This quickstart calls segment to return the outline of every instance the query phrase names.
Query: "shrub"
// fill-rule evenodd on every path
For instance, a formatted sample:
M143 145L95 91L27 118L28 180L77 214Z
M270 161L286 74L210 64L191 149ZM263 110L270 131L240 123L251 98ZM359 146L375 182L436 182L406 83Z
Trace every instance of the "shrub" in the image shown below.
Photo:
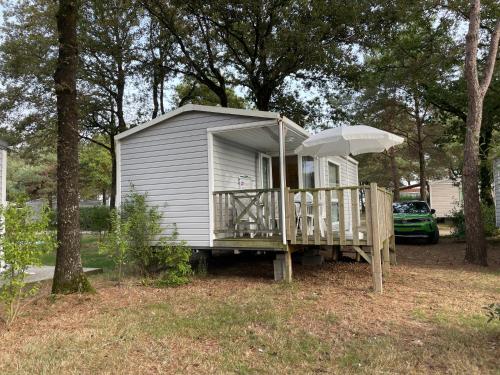
M99 243L99 253L104 254L111 258L115 265L117 270L117 275L118 283L121 283L123 273L123 269L128 260L129 244L128 235L129 237L129 224L122 220L117 210L112 210L110 214L110 232L105 236L103 241Z
M400 193L400 197L399 201L401 202L410 201L420 200L420 196L409 195L403 194L405 193Z
M93 207L84 207L80 208L80 222L81 230L95 232L100 233L108 231L110 228L110 211L109 207L105 206L97 206Z
M188 247L184 241L178 241L178 235L176 229L174 228L171 235L161 238L154 250L158 262L162 270L157 285L176 286L184 284L188 282L192 272L190 261L192 253L191 249Z
M162 235L161 225L162 215L157 206L147 206L147 196L132 191L125 199L121 208L121 213L113 213L112 218L112 229L106 240L101 246L103 250L121 262L128 262L136 267L139 272L147 279L153 278L155 284L172 286L187 283L192 272L189 261L191 256L191 249L187 247L185 242L178 240L178 234L175 227L170 228L170 235Z
M482 207L483 223L486 237L487 236L492 236L496 233L497 229L496 227L495 206L489 206L483 205Z
M158 237L161 233L161 220L162 216L157 207L149 207L146 200L148 196L132 191L125 199L122 208L122 219L129 224L129 251L131 260L138 268L141 273L145 276L155 273L159 271L159 265L154 251L152 251L152 244L158 241Z
M462 207L456 208L452 211L451 221L452 231L452 236L459 238L465 238L465 218L463 209L463 205ZM484 232L486 236L491 236L495 233L496 229L495 220L495 208L492 206L481 205L481 209L483 221Z
M22 307L20 303L22 298L33 295L38 291L36 286L27 287L25 282L26 272L29 266L36 266L41 264L41 256L45 253L55 251L56 243L54 233L48 230L51 215L47 209L43 209L36 215L32 208L23 203L10 204L5 207L0 207L0 215L4 221L5 225L1 224L1 229L3 233L0 237L0 263L2 267L0 278L3 284L0 289L0 301L4 304L6 312L5 322L10 325L19 313Z

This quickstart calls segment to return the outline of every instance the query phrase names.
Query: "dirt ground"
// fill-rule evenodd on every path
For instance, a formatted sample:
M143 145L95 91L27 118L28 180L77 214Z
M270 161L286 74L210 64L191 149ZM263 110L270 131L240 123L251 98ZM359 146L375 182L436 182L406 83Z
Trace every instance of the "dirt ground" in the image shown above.
M329 262L319 268L294 265L294 282L290 285L272 282L272 264L269 258L249 259L243 256L217 259L210 264L208 276L194 278L191 284L176 288L159 289L140 285L140 280L129 279L119 287L106 275L92 277L97 294L51 298L46 285L9 330L0 325L0 374L96 374L150 374L165 373L258 374L373 373L394 374L500 374L500 322L486 323L484 305L500 301L500 243L489 244L489 268L463 265L464 244L447 239L436 245L398 244L398 263L384 281L384 294L376 295L371 292L371 276L368 264Z

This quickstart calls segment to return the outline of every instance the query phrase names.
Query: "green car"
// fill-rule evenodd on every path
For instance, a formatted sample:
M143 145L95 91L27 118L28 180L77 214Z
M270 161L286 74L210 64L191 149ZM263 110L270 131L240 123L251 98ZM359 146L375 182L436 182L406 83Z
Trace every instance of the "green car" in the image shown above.
M394 229L396 238L416 238L427 239L428 242L434 244L438 243L439 239L439 231L435 215L435 210L429 208L428 204L424 201L408 201L404 202L397 202L393 203L394 224Z

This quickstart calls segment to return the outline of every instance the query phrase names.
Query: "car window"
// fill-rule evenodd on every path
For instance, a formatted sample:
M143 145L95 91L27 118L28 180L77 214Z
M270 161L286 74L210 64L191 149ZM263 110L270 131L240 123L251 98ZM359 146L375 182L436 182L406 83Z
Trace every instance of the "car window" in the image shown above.
M398 213L405 214L403 213L412 214L426 214L430 212L430 210L426 202L398 202L393 204L393 211L394 213Z

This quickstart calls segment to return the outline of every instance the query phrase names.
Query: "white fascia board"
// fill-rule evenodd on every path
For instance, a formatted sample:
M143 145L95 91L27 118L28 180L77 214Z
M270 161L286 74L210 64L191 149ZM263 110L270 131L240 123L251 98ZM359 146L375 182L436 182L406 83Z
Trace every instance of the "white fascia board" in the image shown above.
M213 199L214 183L214 171L213 145L213 134L209 132L207 133L208 151L208 191L209 213L209 243L210 247L213 247L214 237L215 239L214 232L215 225L214 220L214 203Z
M241 109L229 108L223 107L188 104L140 125L121 133L114 138L119 140L146 129L161 122L185 112L197 111L200 112L208 112L241 116L266 118L273 119L279 119L280 117L279 113L260 111Z
M348 160L357 165L359 165L359 161L358 161L352 157L350 156L345 156L344 158Z
M121 195L122 191L121 180L121 145L119 140L115 138L115 150L116 172L116 182L115 201L115 205L117 208L121 206Z
M301 127L291 120L284 116L282 118L283 123L288 127L286 128L288 128L295 131L295 132L304 136L308 139L311 135L308 131Z
M277 122L273 120L269 120L265 121L262 121L239 124L223 126L207 128L207 132L210 133L220 133L229 131L240 130L250 128L255 128L275 126L277 125Z

